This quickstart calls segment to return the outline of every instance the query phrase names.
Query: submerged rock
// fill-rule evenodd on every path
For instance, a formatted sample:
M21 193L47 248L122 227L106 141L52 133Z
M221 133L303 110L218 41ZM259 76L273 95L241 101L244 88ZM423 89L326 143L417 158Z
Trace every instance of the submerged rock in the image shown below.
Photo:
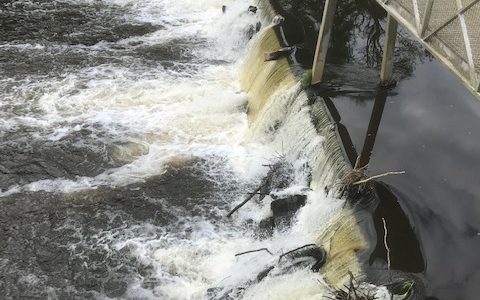
M272 236L274 231L275 225L274 217L272 216L270 216L260 221L258 225L259 231L256 235L261 239Z
M264 61L272 61L276 60L289 56L295 49L295 47L285 47L276 51L264 53Z
M312 243L311 245L307 245L293 250L282 255L279 259L288 260L292 266L297 266L301 265L306 261L300 259L307 258L312 258L316 261L311 267L312 272L318 272L321 267L325 264L327 255L326 251L321 247Z
M262 187L260 191L262 195L260 198L260 200L273 191L277 190L281 190L287 188L293 183L295 171L294 167L291 163L281 160L268 167L271 167L267 174L262 181L261 185Z
M301 207L305 206L307 197L306 195L289 195L291 196L286 196L277 199L271 202L271 208L273 215L273 222L275 227L286 226L290 225L292 219L295 214Z
M230 289L225 291L225 288L219 287L215 287L213 288L209 288L207 291L206 299L211 300L228 300L241 299L241 298L244 293L246 288L244 287L238 287Z
M248 11L254 14L256 14L256 13L258 9L256 6L249 5L251 6L248 7Z
M275 268L274 266L270 266L268 267L264 270L260 272L257 276L257 281L259 282L265 278L270 272L271 271Z
M276 25L282 24L285 20L285 18L281 15L277 15L273 18L272 23Z

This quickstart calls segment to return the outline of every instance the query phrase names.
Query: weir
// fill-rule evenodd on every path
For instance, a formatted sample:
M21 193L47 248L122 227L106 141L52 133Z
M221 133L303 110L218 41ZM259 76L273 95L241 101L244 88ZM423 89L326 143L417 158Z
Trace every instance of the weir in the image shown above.
M32 1L22 5L0 5L0 18L8 21L0 51L9 60L0 60L2 101L0 184L0 231L3 237L0 249L0 295L6 299L275 299L347 299L344 285L389 300L386 284L400 280L401 287L408 283L399 271L421 273L424 264L411 226L387 184L356 184L366 176L352 165L367 165L388 91L371 89L368 97L376 96L376 105L360 160L335 105L338 98L334 87L309 88L314 43L311 39L317 19L300 20L294 12L289 14L284 2L295 4L303 1L258 1L258 9L242 1L228 0L222 10L218 0L192 1L187 0L82 1ZM245 200L247 205L232 213L232 207ZM388 250L383 241L388 227ZM238 61L244 62L240 75ZM239 92L238 76L244 93ZM342 39L338 31L332 37Z
M395 197L389 194L388 189L375 183L359 186L351 184L363 177L361 170L368 165L386 99L389 91L381 87L376 93L375 107L373 111L363 150L358 156L331 100L320 91L301 84L309 79L309 73L299 71L295 53L271 61L265 59L266 55L287 47L296 47L295 43L290 43L284 32L294 30L285 18L277 16L273 7L266 1L257 1L265 21L271 25L261 31L249 53L241 74L241 84L244 91L248 93L248 114L251 140L264 140L267 133L273 136L278 150L288 160L293 162L304 159L311 170L311 180L308 186L311 190L310 201L319 201L318 205L330 205L334 202L343 203L319 224L315 219L317 216L310 216L309 221L318 227L312 237L317 246L326 250L326 262L319 270L330 291L341 290L353 281L374 283L378 285L400 281L401 291L406 294L405 288L415 286L416 294L422 295L422 281L401 271L390 270L392 262L395 268L402 269L400 261L406 259L397 255L393 257L384 251L389 246L384 244L385 227L393 231L393 235L403 232L408 236L412 236L409 257L420 257L417 264L410 269L418 272L423 266L419 247L412 231L404 217L396 219L392 216L405 216L398 206L384 207ZM379 194L385 199L383 204L379 206ZM381 216L389 214L387 221Z
M335 112L328 109L326 101L305 89L300 84L302 74L298 75L293 65L295 61L294 55L271 61L265 61L264 54L274 52L289 45L283 32L287 30L282 22L271 25L262 31L246 60L241 76L241 86L249 94L248 113L251 138L256 139L262 138L262 133L278 126L282 128L273 134L280 140L279 150L289 159L293 161L305 158L311 169L311 180L310 187L314 193L322 194L326 192L332 198L338 197L340 181L352 171L351 158L344 147L340 133L342 129L335 117ZM342 208L335 211L326 223L319 225L314 241L327 251L326 263L320 270L326 281L332 288L341 288L349 283L352 275L358 281L366 280L365 262L371 254L375 236L371 214L376 199L365 199L362 204L353 205L347 204ZM274 10L267 1L259 1L258 4L264 14L263 18L271 23L275 15Z

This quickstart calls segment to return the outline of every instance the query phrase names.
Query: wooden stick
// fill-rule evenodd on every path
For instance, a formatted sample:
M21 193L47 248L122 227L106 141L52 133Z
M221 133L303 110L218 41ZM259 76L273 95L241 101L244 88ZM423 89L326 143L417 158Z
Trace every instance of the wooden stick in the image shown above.
M357 185L365 183L370 181L374 179L376 179L390 175L398 175L405 174L405 171L399 171L397 172L388 172L381 174L373 176L363 180L358 181L352 184L353 185Z
M277 261L279 261L285 256L294 252L302 249L305 248L312 246L317 246L318 248L318 245L314 244L309 244L302 246L294 249L282 254L282 255L279 256L279 260Z
M227 217L229 217L235 212L243 206L250 200L259 192L262 187L262 185L261 185L243 201L238 205L231 211L227 214Z
M264 251L268 252L271 256L272 255L274 254L266 248L263 248L259 249L253 250L242 252L234 255L236 256L240 256L245 254L257 252Z

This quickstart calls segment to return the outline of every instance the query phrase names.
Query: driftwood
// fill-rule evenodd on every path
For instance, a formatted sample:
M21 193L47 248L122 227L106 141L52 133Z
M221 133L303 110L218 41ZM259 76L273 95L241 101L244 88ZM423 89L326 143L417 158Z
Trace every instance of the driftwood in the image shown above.
M333 291L331 296L325 296L325 298L333 300L376 300L374 292L370 290L364 291L359 290L360 285L354 278L353 273L349 272L350 276L350 280L349 285L344 285L344 287Z
M259 186L254 192L250 193L250 195L243 201L239 204L227 214L227 217L229 217L235 212L243 206L249 201L256 195L257 195L262 187L263 186Z
M368 165L363 166L355 168L346 173L346 175L341 178L337 184L336 184L340 193L340 197L346 197L350 202L355 204L358 201L362 199L368 199L374 188L372 181L386 176L393 175L398 175L405 174L405 171L400 171L388 172L373 176L369 177L366 176L366 169Z
M291 255L295 258L306 257L313 257L316 261L310 269L314 272L318 272L321 267L325 264L326 258L326 251L322 248L315 244L308 244L289 251L279 256L279 263L281 259L286 256Z
M405 171L397 171L393 172L388 172L373 176L367 178L353 183L353 185L358 185L366 183L372 180L380 178L391 175L400 175L405 174Z
M325 263L326 257L326 253L324 249L315 244L307 244L284 253L279 256L278 263L285 257L292 254L291 260L298 258L307 257L311 257L316 260L315 264L310 268L314 272L318 272L321 267ZM267 267L257 275L257 282L259 282L265 278L274 268L275 270L275 265L271 265ZM236 257L247 254L252 253L263 251L268 252L271 256L275 255L267 248L261 248L259 249L251 250L235 254ZM296 266L293 263L292 266Z
M235 256L239 256L247 254L252 253L263 251L265 251L269 253L269 254L273 256L273 253L269 250L267 249L269 248L259 248L261 249L251 250L235 254Z
M264 197L270 194L271 191L275 189L281 189L287 187L293 180L293 176L290 174L293 173L293 167L289 164L284 161L281 161L269 166L270 169L266 176L262 180L260 186L250 193L248 193L248 197L228 213L226 217L229 217L248 202L256 195L259 195L259 200L263 200Z
M279 256L279 260L278 261L280 262L282 258L290 254L303 249L311 246L318 246L315 244L308 244L303 246L302 246L294 249L282 254L282 255Z

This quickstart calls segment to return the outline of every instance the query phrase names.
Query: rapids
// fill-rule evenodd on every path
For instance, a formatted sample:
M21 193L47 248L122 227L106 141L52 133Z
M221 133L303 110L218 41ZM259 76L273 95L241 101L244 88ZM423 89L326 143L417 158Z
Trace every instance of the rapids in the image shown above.
M249 94L242 90L241 82L252 80L255 57L263 38L272 41L269 20L247 11L249 3L241 0L224 1L164 0L40 1L9 0L0 4L0 100L0 233L0 293L7 299L203 299L215 287L226 293L236 289L242 299L322 299L328 290L322 276L304 268L269 275L259 283L250 282L266 267L276 262L280 254L302 245L322 241L322 232L341 219L340 238L329 241L341 250L328 268L332 278L341 282L345 279L335 276L336 269L347 265L359 273L354 251L365 244L356 228L356 220L348 211L339 213L345 202L323 192L323 187L347 169L344 157L324 152L324 147L339 148L332 131L312 124L306 96L292 77L284 77L288 66L280 73L259 72L272 80L267 88L252 84L262 103L255 108L255 124L249 124L246 107ZM230 219L224 218L228 211L258 185L272 163L281 158L294 165L293 183L282 193L307 195L306 205L298 213L290 227L274 231L272 236L258 237L257 226L270 212L269 203L252 201ZM263 247L272 252L235 257L237 253ZM304 166L313 161L311 186ZM259 21L263 28L250 39Z

